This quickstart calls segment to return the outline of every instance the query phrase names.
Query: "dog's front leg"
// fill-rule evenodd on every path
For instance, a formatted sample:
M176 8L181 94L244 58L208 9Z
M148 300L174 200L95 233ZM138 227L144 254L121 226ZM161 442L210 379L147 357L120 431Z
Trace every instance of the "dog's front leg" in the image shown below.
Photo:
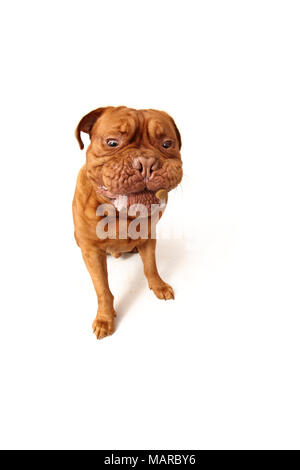
M92 326L97 339L100 339L113 333L114 329L114 316L116 315L113 306L113 296L109 288L108 280L106 255L100 253L98 249L94 247L82 248L82 255L93 282L96 292L98 300L98 308L97 315Z
M148 281L149 286L153 291L158 298L166 300L170 299L174 299L174 293L172 287L163 281L159 275L156 264L155 250L156 248L156 239L152 239L150 238L142 245L138 247L139 253L143 262L145 275Z

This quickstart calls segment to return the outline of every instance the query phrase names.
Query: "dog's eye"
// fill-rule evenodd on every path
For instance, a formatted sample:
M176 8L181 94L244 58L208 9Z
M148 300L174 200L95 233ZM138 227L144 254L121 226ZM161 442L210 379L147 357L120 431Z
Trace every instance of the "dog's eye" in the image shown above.
M172 142L171 140L167 140L162 143L162 147L166 149L170 148L172 146Z
M118 141L114 139L109 139L108 138L107 143L110 147L114 147L118 146Z

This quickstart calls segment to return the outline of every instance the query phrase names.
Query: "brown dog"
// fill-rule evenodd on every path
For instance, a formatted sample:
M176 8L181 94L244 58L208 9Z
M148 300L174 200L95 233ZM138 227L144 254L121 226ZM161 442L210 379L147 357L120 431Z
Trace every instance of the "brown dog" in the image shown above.
M113 303L113 296L109 289L106 256L111 254L117 257L124 252L138 251L143 262L145 275L151 288L159 299L174 299L173 289L162 280L157 271L155 255L156 240L150 222L150 215L147 221L148 225L147 238L138 238L128 235L120 237L121 228L120 215L121 210L129 211L133 204L142 204L148 209L155 204L160 207L159 194L165 194L180 183L182 176L182 165L180 153L181 143L180 134L172 118L164 112L153 110L137 110L124 107L97 108L82 118L76 130L76 137L82 150L84 146L81 137L81 132L89 133L91 141L86 153L86 163L79 173L73 203L73 214L75 229L75 238L82 251L82 255L93 282L98 299L98 312L93 324L93 329L98 339L113 333L115 313ZM111 207L116 214L116 229L115 236L99 237L97 225L102 218L96 212L102 203L107 210ZM126 220L126 227L137 217L133 215Z

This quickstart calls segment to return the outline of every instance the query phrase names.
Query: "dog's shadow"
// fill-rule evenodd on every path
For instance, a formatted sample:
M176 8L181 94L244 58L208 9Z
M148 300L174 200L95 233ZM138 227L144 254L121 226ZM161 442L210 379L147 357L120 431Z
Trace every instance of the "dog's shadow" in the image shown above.
M148 284L144 275L142 262L138 253L123 254L123 256L115 262L125 262L129 261L129 258L134 257L135 262L134 265L135 272L134 277L130 279L128 289L119 299L116 292L117 301L115 307L117 313L116 324L116 328L121 323L124 317L131 307L135 304L138 299L148 288ZM178 239L174 240L157 240L157 263L159 272L164 280L172 285L171 281L175 272L179 269L185 256L185 247L184 240Z

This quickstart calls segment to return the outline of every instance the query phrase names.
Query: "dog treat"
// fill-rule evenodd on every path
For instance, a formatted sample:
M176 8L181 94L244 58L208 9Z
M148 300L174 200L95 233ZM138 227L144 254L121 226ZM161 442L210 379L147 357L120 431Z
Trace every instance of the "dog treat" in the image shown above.
M161 200L166 199L167 195L167 191L165 189L161 189L159 190L155 193L155 195L156 197Z

